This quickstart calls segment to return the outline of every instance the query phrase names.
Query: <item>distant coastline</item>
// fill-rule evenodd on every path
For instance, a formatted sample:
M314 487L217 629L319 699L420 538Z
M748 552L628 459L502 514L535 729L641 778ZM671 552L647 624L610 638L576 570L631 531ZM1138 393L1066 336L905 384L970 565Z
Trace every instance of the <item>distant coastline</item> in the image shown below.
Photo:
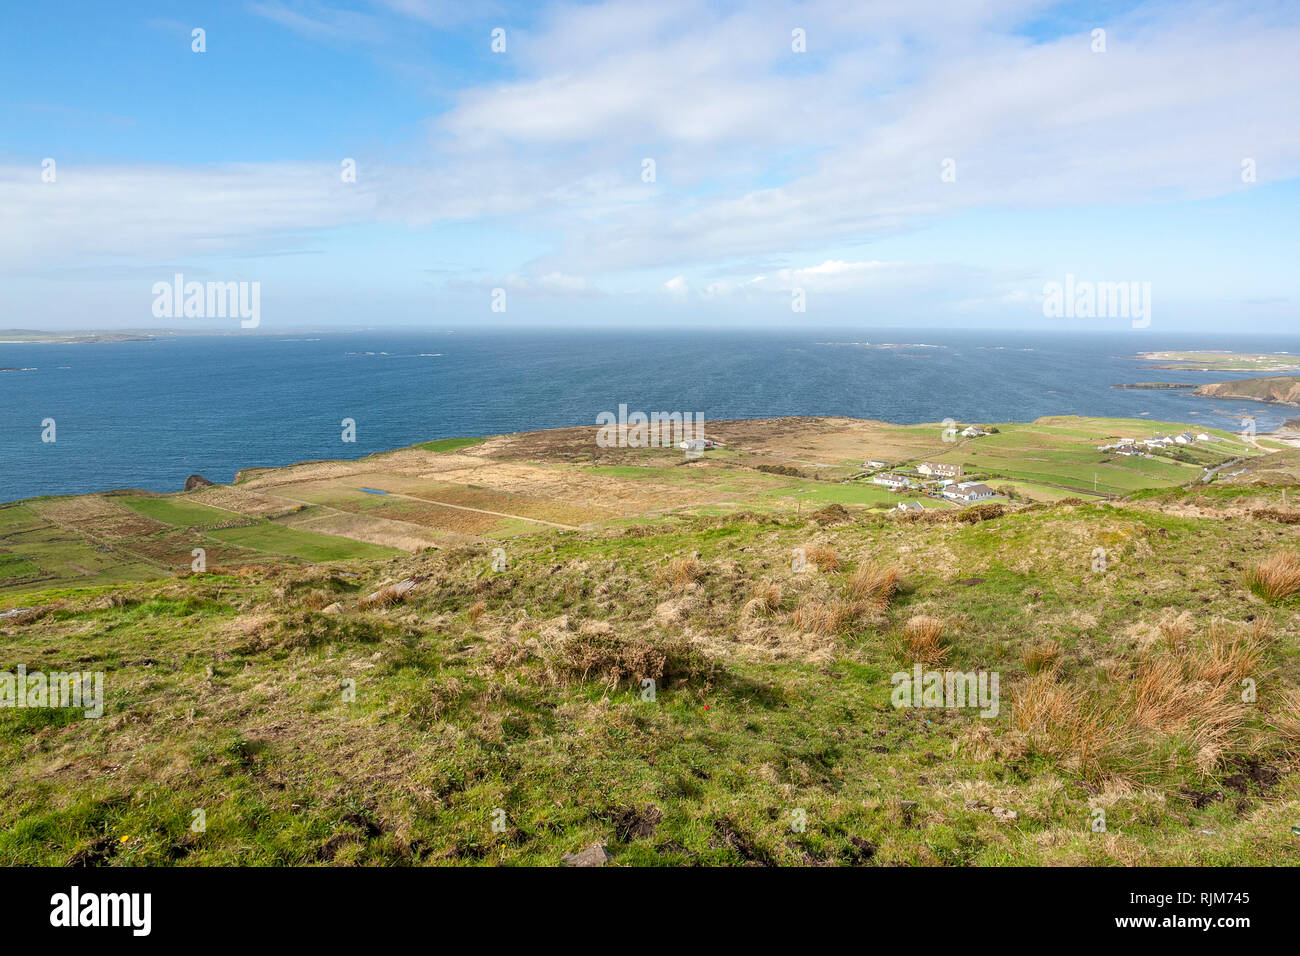
M157 338L157 334L141 332L113 331L81 331L53 332L34 330L8 329L0 331L0 345L31 344L90 344L108 342L151 341Z

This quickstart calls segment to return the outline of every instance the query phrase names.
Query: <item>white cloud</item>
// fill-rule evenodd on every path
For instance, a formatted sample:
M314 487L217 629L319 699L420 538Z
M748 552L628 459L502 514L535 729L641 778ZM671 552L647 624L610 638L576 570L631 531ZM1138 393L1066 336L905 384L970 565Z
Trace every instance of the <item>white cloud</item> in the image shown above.
M511 73L454 95L450 110L429 120L428 156L406 163L361 159L358 183L343 185L331 163L281 162L223 166L60 166L57 184L41 184L38 167L0 166L0 222L0 259L9 273L81 265L88 257L164 261L196 253L260 253L305 247L322 230L377 222L405 228L465 219L533 232L550 250L529 262L483 262L481 274L513 274L518 287L558 295L595 294L590 278L634 269L681 272L663 286L672 295L732 296L800 286L827 291L907 280L931 267L837 260L743 276L727 268L745 257L785 261L977 210L1101 206L1221 195L1240 188L1240 159L1254 157L1262 184L1300 175L1300 125L1295 122L1295 90L1300 88L1300 28L1294 8L1204 4L1150 6L1107 21L1108 53L1090 53L1087 32L1037 43L1018 30L1044 3L1022 0L957 0L942 7L814 2L717 7L685 0L555 4L530 29L510 28ZM322 41L390 42L396 24L440 24L455 11L437 0L380 0L361 13L317 3L254 3L255 13ZM808 53L790 51L791 27L807 29ZM657 183L640 181L641 158L656 159ZM956 161L956 182L940 181L940 163L949 156ZM711 269L713 281L696 287L686 277Z

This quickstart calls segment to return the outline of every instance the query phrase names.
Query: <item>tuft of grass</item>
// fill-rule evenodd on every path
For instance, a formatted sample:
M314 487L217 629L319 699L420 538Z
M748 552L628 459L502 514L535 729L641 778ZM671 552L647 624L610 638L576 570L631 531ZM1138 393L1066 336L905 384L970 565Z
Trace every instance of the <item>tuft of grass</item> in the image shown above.
M1300 555L1292 552L1280 552L1265 559L1248 572L1246 576L1247 586L1263 599L1272 603L1278 602L1300 592Z
M903 635L907 656L910 662L931 665L939 663L948 653L948 649L943 642L944 623L941 619L927 615L915 615L904 624Z
M620 636L610 626L580 628L577 633L565 635L550 656L550 673L558 683L595 680L612 689L628 685L637 686L642 680L652 679L661 687L680 681L702 678L707 686L715 671L715 665L705 654L683 639L651 639L635 636Z
M757 583L752 590L752 597L744 606L743 612L748 617L759 616L767 617L779 612L783 601L783 591L779 583Z
M704 577L704 566L697 556L692 554L671 559L662 575L662 579L671 586L674 591L680 592L686 590Z
M863 602L880 611L886 610L899 588L900 582L900 573L898 568L892 565L884 566L871 561L860 565L850 576L846 585L846 591L850 601Z
M861 602L838 599L824 601L813 598L809 598L804 600L791 616L791 624L800 631L825 636L837 635L846 631L868 611L868 607Z
M804 549L806 559L811 562L822 572L831 572L839 569L841 565L840 557L833 547L823 544L806 545Z
M1279 735L1284 750L1291 756L1300 756L1300 689L1291 689L1285 693L1282 703L1277 712L1270 717L1269 724Z
M1045 672L1054 673L1061 667L1061 647L1056 641L1048 639L1037 643L1029 647L1024 654L1024 663L1027 671L1033 674Z

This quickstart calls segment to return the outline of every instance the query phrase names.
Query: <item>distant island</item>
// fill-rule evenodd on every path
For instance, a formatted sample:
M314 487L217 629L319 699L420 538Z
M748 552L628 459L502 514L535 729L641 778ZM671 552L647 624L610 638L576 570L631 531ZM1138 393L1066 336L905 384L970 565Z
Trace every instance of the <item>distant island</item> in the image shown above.
M1215 371L1300 372L1300 356L1283 353L1240 353L1225 351L1156 351L1139 353L1136 360L1162 363L1150 366L1157 369Z
M1290 406L1300 407L1300 376L1274 376L1247 379L1203 385L1196 388L1195 395L1207 397L1250 400Z
M0 344L83 344L107 342L153 341L157 335L143 332L125 331L72 331L60 332L14 329L0 330Z
M1193 389L1198 387L1193 383L1177 383L1155 382L1148 382L1146 383L1120 384L1111 386L1112 388L1123 389L1153 389L1157 390L1168 389Z

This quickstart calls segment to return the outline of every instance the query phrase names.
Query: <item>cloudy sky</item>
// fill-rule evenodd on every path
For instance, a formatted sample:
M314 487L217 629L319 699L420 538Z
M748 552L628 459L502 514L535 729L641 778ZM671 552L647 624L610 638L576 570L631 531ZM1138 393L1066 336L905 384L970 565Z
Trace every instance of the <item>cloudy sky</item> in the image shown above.
M1293 3L1053 3L1024 0L713 2L674 0L516 5L425 0L290 0L164 4L84 2L9 6L0 51L0 328L184 327L152 316L152 284L181 272L187 280L261 282L262 329L401 326L465 330L488 325L717 326L1130 327L1130 321L1046 319L1042 307L1044 283L1077 280L1151 282L1152 330L1300 330L1300 5ZM505 290L506 312L491 311L495 289ZM803 291L806 313L791 312L794 289ZM203 29L206 52L193 52L195 28Z

